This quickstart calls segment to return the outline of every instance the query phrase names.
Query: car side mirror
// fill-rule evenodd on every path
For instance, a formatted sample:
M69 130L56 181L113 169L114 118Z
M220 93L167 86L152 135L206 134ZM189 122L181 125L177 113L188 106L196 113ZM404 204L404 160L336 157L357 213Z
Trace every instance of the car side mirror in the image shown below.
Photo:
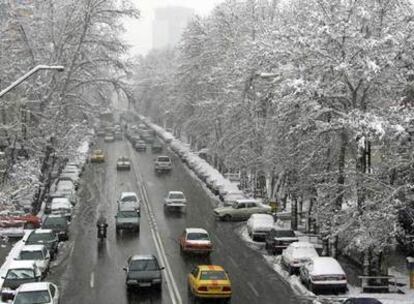
M125 271L127 271L127 267L125 267L121 268Z
M160 270L164 270L166 268L164 267L160 267Z

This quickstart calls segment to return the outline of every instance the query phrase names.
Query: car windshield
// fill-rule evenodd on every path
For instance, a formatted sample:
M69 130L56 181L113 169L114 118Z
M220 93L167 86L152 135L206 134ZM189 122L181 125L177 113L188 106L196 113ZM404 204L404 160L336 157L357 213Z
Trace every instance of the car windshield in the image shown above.
M54 240L55 238L55 237L53 233L31 233L26 242L27 244L31 244L44 241L45 242L49 242Z
M124 157L121 157L120 159L119 157L119 161L126 162L124 161L128 161L128 158Z
M209 240L209 235L205 233L188 233L187 235L187 239L190 240Z
M294 237L296 236L294 232L291 230L277 230L279 231L275 231L275 236L280 237Z
M44 259L42 251L38 250L39 251L21 251L20 254L20 260L42 260Z
M48 291L46 290L38 290L40 291L20 292L18 293L15 298L13 303L18 304L35 304L50 303L51 299Z
M170 161L169 157L158 157L158 161L161 162L170 162Z
M227 278L226 273L223 271L202 271L200 276L200 280L226 280Z
M94 154L98 154L96 155L101 154L104 152L101 150L96 150L95 149Z
M137 199L135 195L125 195L127 196L123 196L121 200L121 201L125 202L126 201L130 201L137 202Z
M47 217L44 221L42 226L44 227L42 228L49 228L62 227L66 227L67 225L67 220L63 217Z
M181 193L170 193L169 198L172 199L184 199L184 195Z
M118 214L119 217L126 218L133 218L138 216L137 211L131 210L133 211L120 211Z
M6 279L13 280L22 279L26 279L35 278L35 275L33 270L31 269L11 269L7 272Z
M130 263L129 270L134 271L152 271L159 270L159 267L157 261L154 259L147 259L143 260L134 260Z

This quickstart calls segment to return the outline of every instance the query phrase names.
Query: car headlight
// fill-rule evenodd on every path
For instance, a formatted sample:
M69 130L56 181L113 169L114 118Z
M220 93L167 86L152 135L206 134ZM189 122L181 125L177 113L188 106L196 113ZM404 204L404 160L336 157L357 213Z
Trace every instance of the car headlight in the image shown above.
M161 278L155 278L157 279L153 279L153 283L161 283Z

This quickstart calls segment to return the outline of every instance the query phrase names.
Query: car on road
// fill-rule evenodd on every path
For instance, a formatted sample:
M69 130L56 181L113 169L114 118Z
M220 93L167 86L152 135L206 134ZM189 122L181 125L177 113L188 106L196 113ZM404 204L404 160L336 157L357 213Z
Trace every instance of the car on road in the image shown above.
M158 156L155 160L154 164L154 168L156 172L160 172L167 171L167 172L171 171L172 167L172 163L170 158L171 157L163 155L165 156Z
M141 204L136 193L134 192L122 192L117 202L119 211L120 210L127 210L134 209L140 212L140 208Z
M146 145L145 141L141 140L138 140L134 145L135 150L138 151L146 151Z
M158 289L162 289L162 270L165 268L160 266L157 259L154 255L134 255L128 258L127 267L123 268L126 273L126 285L128 290L131 290L132 288L149 287L154 287Z
M223 299L226 303L230 303L232 292L231 283L227 273L221 266L215 265L198 265L192 270L188 276L188 292L193 301L200 299Z
M169 191L167 195L164 199L164 207L166 210L173 211L171 210L180 211L185 211L187 205L187 201L185 197L183 192L179 191Z
M345 300L342 304L381 304L383 303L378 300L374 298L363 297L359 298L349 298Z
M58 237L59 241L64 241L69 239L69 226L67 218L65 216L58 214L52 214L44 217L42 223L42 229L51 229Z
M281 254L290 244L294 242L298 242L299 240L294 231L292 230L282 230L274 228L270 230L270 231L267 235L265 241L265 249L266 249L268 253L275 254Z
M45 278L50 266L50 262L51 258L49 253L47 249L44 245L26 245L24 246L23 246L19 253L18 257L15 259L18 260L31 261L36 264L37 268L38 268L42 275L42 278Z
M96 131L97 136L105 136L106 133L104 129L102 128L98 128Z
M123 156L119 158L118 158L116 166L117 170L130 170L131 168L131 164L129 158Z
M64 198L54 198L51 203L50 210L51 210L51 214L64 216L68 221L70 221L72 217L72 205L68 198L62 197Z
M50 254L52 259L54 259L58 251L58 238L54 232L50 229L36 229L25 235L26 236L22 239L26 246L27 245L45 245L48 250Z
M12 304L59 304L59 297L60 297L58 288L55 284L48 282L38 282L36 283L27 283L23 284L16 290L16 294Z
M41 272L33 261L27 261L13 260L9 265L6 273L2 276L3 282L1 290L1 298L2 302L6 302L13 299L15 295L17 288L21 285L25 283L39 282L41 279Z
M3 227L11 227L17 223L22 223L25 229L29 229L38 228L41 226L41 222L40 218L35 215L18 210L4 210L0 212L0 226Z
M274 226L275 222L273 216L269 214L252 214L249 218L246 225L249 236L251 237L253 241L264 241L267 235Z
M236 200L232 206L219 207L214 209L214 213L217 218L221 220L227 221L236 220L247 220L252 214L259 213L271 213L271 207L263 204L256 200L252 199L243 199L241 200Z
M297 273L300 268L307 263L313 258L319 257L319 255L312 244L307 242L294 242L289 245L282 253L282 262L288 270L289 274Z
M205 229L199 228L186 228L179 238L180 248L181 252L186 253L203 254L208 255L213 251L213 246L210 237L208 233Z
M90 160L92 162L104 162L105 160L105 158L103 150L97 149L99 150L94 150L93 154L91 155Z
M151 152L154 153L161 153L163 151L163 147L161 143L157 140L153 142L151 146Z
M139 212L135 209L124 209L122 210L118 210L115 216L115 223L116 231L117 233L121 231L122 230L130 230L138 232L140 229L140 216Z
M114 136L116 140L121 140L123 139L122 132L120 131L115 131L115 132Z
M342 293L345 293L347 289L347 280L346 275L344 271L341 266L335 258L329 257L314 257L300 268L300 279L309 290L315 293L322 290L338 291Z
M115 140L115 138L113 134L111 132L110 134L106 134L104 138L104 142L114 142Z

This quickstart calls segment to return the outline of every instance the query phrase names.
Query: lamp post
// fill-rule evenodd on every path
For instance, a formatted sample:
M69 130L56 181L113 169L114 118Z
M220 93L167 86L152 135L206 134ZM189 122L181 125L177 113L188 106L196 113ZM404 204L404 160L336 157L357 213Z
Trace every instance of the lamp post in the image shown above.
M59 72L63 72L64 70L64 66L54 66L42 65L38 65L29 71L24 75L18 79L6 88L0 92L0 98L11 90L17 86L29 77L35 73L41 70L56 70Z

